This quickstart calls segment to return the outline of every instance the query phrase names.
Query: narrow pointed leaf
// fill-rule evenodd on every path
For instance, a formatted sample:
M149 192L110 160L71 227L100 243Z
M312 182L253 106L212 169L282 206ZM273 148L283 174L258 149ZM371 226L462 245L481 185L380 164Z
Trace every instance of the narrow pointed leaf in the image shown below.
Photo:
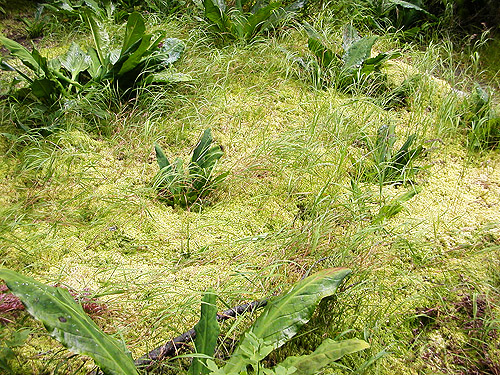
M36 60L28 50L20 44L14 41L4 37L0 35L0 42L4 47L8 49L11 54L21 60L23 64L32 70L37 74L41 71L41 67Z
M162 149L159 145L155 143L154 148L155 146L155 151L158 165L159 165L160 170L164 169L166 167L170 166L170 164Z
M74 352L92 357L104 373L115 375L136 375L137 371L130 354L126 353L126 348L121 342L103 333L100 329L85 313L81 305L75 302L73 298L66 289L51 287L38 282L30 277L24 276L12 270L0 269L0 278L4 280L13 294L20 298L30 314L42 322L49 332L53 336L70 350Z
M206 129L203 134L199 142L195 148L193 152L192 158L191 161L195 163L198 163L205 155L208 151L212 142L213 138L212 137L211 131L210 129Z
M145 24L142 16L137 12L133 12L129 17L127 22L125 35L121 51L121 55L124 55L127 50L133 45L137 42L142 39L145 33Z
M242 349L248 346L245 341L252 336L263 341L263 346L270 346L274 349L278 348L295 335L302 326L307 323L321 299L334 294L342 281L351 271L343 267L323 270L300 281L287 293L269 302L265 309L249 330L252 335L246 335L224 368L226 373L236 374L245 369L247 362L247 357ZM258 361L264 358L253 358Z
M100 29L92 14L90 10L86 9L84 14L84 18L89 27L91 31L91 35L93 39L95 47L95 51L101 65L104 65L105 59L103 52L105 46L100 33Z
M369 348L369 344L362 340L354 339L345 340L338 342L330 339L326 339L322 343L314 352L308 355L287 357L280 365L287 369L293 367L297 368L293 375L313 375L319 372L324 367L341 358L345 355L350 354Z
M196 336L195 341L195 345L196 353L205 355L209 357L213 357L220 329L217 320L216 294L212 291L208 291L203 298L201 308L201 316L199 321L195 327ZM203 375L211 373L206 364L207 358L199 358L195 357L189 370L189 375Z

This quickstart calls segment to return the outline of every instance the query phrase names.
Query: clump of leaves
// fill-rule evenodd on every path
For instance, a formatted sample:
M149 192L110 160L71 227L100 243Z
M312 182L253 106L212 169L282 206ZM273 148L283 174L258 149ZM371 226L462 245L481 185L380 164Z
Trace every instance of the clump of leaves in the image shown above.
M416 139L416 134L410 135L399 149L395 148L396 137L394 125L383 125L378 130L377 135L374 141L366 137L366 145L368 149L368 163L357 164L361 174L366 180L379 183L379 184L404 183L410 181L419 172L421 168L414 165L415 161L421 156L425 150L421 145L411 148Z
M85 70L90 76L90 80L94 82L107 82L116 83L123 91L143 83L147 84L156 83L171 83L188 80L188 76L165 70L179 59L184 50L184 43L176 38L166 38L163 32L153 38L153 34L147 34L144 19L139 13L135 12L129 16L121 49L110 50L107 34L103 32L99 24L94 18L91 13L87 12L85 18L93 37L94 47L90 47L85 55L79 48L76 48L78 55L77 61L88 64Z
M90 12L85 12L85 19L91 30L94 47L90 47L84 52L77 43L73 43L65 54L50 60L42 56L35 47L30 51L15 41L0 36L0 44L7 48L11 55L19 59L28 70L18 67L4 59L0 59L0 69L16 72L20 78L15 78L12 87L21 79L27 82L26 86L14 92L14 96L44 104L44 113L60 111L64 108L70 108L73 102L69 100L89 92L92 86L109 85L119 88L121 93L128 93L141 84L166 84L190 80L188 76L171 71L171 65L179 59L184 50L184 43L177 38L165 38L163 31L155 36L147 33L143 17L138 13L133 13L129 16L121 48L112 50L108 42L109 38L98 22Z
M214 374L212 375L246 374L247 366L251 366L256 373L283 375L300 374L313 375L326 366L346 355L366 349L370 346L364 340L352 339L337 341L326 339L312 354L289 357L273 368L264 368L261 362L269 353L289 341L310 318L321 300L334 294L343 280L351 271L343 267L323 270L300 281L289 292L270 300L259 317L246 333L238 346L224 367L219 368L212 359L216 346L219 329L217 321L216 296L214 292L208 292L203 299L200 322L195 327L196 336L195 345L197 353L189 371L193 375ZM42 322L51 335L72 351L92 357L105 374L122 375L137 375L137 370L131 357L123 343L105 334L84 312L65 289L50 287L11 270L0 269L0 278L4 279L9 289L22 300L30 314ZM0 347L0 366L6 365L12 354L10 348L22 345L30 332L24 331Z
M390 29L397 30L404 30L404 37L411 37L429 28L437 18L426 10L423 0L412 0L408 1L400 0L379 0L371 2L369 8L373 14L368 19L370 24L385 32Z
M173 206L177 205L188 207L194 203L199 202L217 187L227 176L229 172L226 172L215 175L213 171L218 161L223 155L222 148L218 145L212 146L213 139L210 129L206 129L194 150L191 159L186 169L184 166L183 160L177 157L171 164L159 144L155 144L156 157L160 170L155 178L154 185L161 199Z
M85 313L81 305L77 303L66 289L44 285L29 277L20 274L12 270L0 269L0 278L4 280L13 294L20 298L29 313L38 320L42 322L51 335L73 352L86 355L92 357L105 374L122 375L137 375L137 371L131 356L122 342L104 333Z
M221 35L223 39L235 39L241 41L248 42L258 34L274 28L291 18L305 5L305 0L297 0L287 5L281 0L271 1L237 0L232 7L223 1L225 0L203 0L204 13L206 18L211 22L214 29Z
M325 339L319 347L311 354L298 356L291 356L272 368L264 367L262 360L274 350L280 347L296 335L300 328L308 322L319 303L323 298L333 295L342 281L351 271L344 268L334 268L321 271L302 280L298 283L288 292L270 300L261 314L243 336L238 346L224 366L219 368L215 362L207 357L212 357L216 344L214 337L218 332L215 307L209 308L203 306L200 321L196 327L196 338L195 345L197 353L200 357L194 357L190 371L190 375L201 375L210 374L214 375L247 374L247 367L252 367L255 374L278 375L298 374L307 375L312 375L317 373L322 369L345 355L360 351L370 347L365 341L357 339L350 339L339 341ZM204 303L213 306L215 302L215 297L212 292L205 295Z
M468 132L468 145L470 149L476 150L496 147L500 142L500 115L496 113L492 106L491 97L486 90L482 89L479 85L476 85L474 93L466 100L466 108L465 113L462 117L462 122Z
M83 17L84 13L88 11L92 13L94 17L98 18L100 20L107 20L111 19L115 16L117 18L122 18L123 14L119 16L115 13L116 9L115 3L109 0L48 0L41 6L57 14L60 14L70 18L79 18Z
M49 22L47 15L43 14L43 6L39 5L36 10L33 18L29 18L23 17L20 19L23 24L24 22L26 32L30 38L35 38L39 37L43 34L44 30L47 26L48 20Z
M333 49L328 47L329 43L311 26L306 24L305 29L308 36L308 47L312 55L306 58L295 58L295 61L301 65L310 74L315 85L319 87L335 83L341 88L345 89L356 83L361 82L366 85L367 79L377 80L381 81L383 77L380 69L385 62L389 60L400 56L400 52L395 52L381 53L374 57L371 57L372 48L378 38L377 36L372 36L360 37L355 28L351 25L347 25L344 29L342 47L343 51L342 55L336 54Z
M10 364L16 357L15 349L23 346L31 332L31 330L27 328L23 328L16 331L10 332L6 329L4 329L0 324L0 369L2 373L9 374L15 374L14 370Z
M0 36L0 43L9 50L10 54L19 59L31 72L26 72L17 67L11 65L3 59L0 59L0 69L15 72L29 84L17 93L21 96L29 96L35 100L50 106L54 105L61 97L70 97L71 88L81 89L82 85L78 82L72 79L63 71L61 61L57 58L49 60L41 55L34 45L31 52L20 44L7 38Z

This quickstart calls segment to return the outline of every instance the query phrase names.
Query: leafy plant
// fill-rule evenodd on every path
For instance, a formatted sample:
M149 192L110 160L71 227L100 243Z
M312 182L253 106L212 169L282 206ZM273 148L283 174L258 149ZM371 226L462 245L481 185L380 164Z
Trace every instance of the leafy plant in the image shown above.
M26 81L29 85L23 90L21 90L21 94L28 95L45 104L52 105L62 97L69 97L69 93L72 87L79 88L83 87L77 81L73 80L64 74L61 70L61 63L58 58L49 60L41 55L34 45L31 52L20 44L0 35L0 43L9 50L10 54L19 59L31 72L31 74L27 74L20 69L11 65L3 59L0 59L0 69L8 71L14 71Z
M51 335L73 352L87 355L93 358L98 366L107 374L120 375L137 374L133 360L123 343L102 332L100 328L86 315L81 305L77 303L66 289L44 285L29 277L20 274L12 270L0 269L0 278L4 280L13 294L20 298L29 313L38 320L42 322Z
M109 39L91 13L86 11L85 18L91 30L95 47L90 47L85 53L78 44L73 43L65 55L49 60L41 55L34 46L31 52L17 42L4 37L0 37L0 43L10 51L11 55L18 58L31 72L29 74L1 59L0 66L3 70L16 71L28 84L27 88L19 92L51 106L62 98L70 98L73 94L81 92L83 88L90 85L106 83L115 84L124 91L134 87L141 83L170 83L188 80L189 76L165 70L179 59L184 49L184 44L177 38L165 38L164 32L156 36L146 33L144 18L138 13L133 13L129 16L121 49L111 49L107 41Z
M288 19L292 18L305 4L305 0L297 0L285 6L282 0L267 2L269 1L237 0L232 7L228 5L222 0L203 0L204 13L206 18L210 21L215 29L225 38L230 38L248 42L258 34L274 28Z
M206 129L203 134L198 144L194 150L189 165L185 169L181 158L177 158L170 164L162 149L158 144L155 144L155 149L157 160L160 170L155 179L154 186L158 191L160 197L170 205L174 205L189 206L205 197L212 191L225 179L229 172L227 172L214 176L213 170L217 162L222 156L223 152L220 146L211 146L213 140L210 128Z
M31 330L27 328L23 328L19 330L9 333L6 329L4 330L2 329L2 325L0 325L0 370L7 374L13 374L14 371L9 364L10 361L14 359L16 355L13 349L20 347L24 345L28 337L31 332Z
M380 78L381 75L380 70L384 62L400 56L399 52L381 53L374 57L371 57L371 51L373 46L378 38L377 36L369 36L361 38L354 27L348 25L344 28L342 49L343 48L344 53L340 56L327 46L328 44L311 26L306 24L305 29L308 36L308 48L312 54L312 58L310 57L305 60L301 58L294 59L298 63L310 73L313 81L318 86L328 85L332 83L336 80L341 88L346 88L354 83L363 81L370 77Z
M93 82L100 82L105 81L116 82L121 89L127 89L135 86L144 79L148 83L170 83L190 79L185 75L158 73L160 70L164 70L179 59L184 49L184 45L179 39L173 38L164 39L165 35L162 33L154 38L152 34L147 34L143 17L136 11L129 16L122 45L119 50L110 50L107 35L104 34L90 12L85 13L85 19L91 30L94 46L88 49L87 53L89 57L89 66L87 70Z
M420 32L424 28L423 23L428 20L434 21L438 19L425 9L424 1L420 0L412 0L408 1L400 0L377 0L371 4L370 8L373 14L370 20L372 25L386 32L391 27L397 30L404 30L406 36L413 36Z
M472 149L479 149L495 147L500 141L500 115L497 114L492 107L491 96L483 89L478 85L476 85L474 93L470 96L466 102L466 109L465 114L462 118L462 122L468 130L468 146Z
M403 209L403 204L408 201L421 191L421 187L414 186L408 191L396 197L390 202L380 207L379 212L373 217L372 222L375 224L381 224L384 220L389 219L401 212Z
M83 17L85 12L90 12L97 18L101 20L111 19L115 13L116 8L114 3L109 0L48 0L41 6L48 9L57 14L62 14L68 17Z
M370 346L364 340L352 339L337 341L327 339L310 355L292 356L287 358L273 368L264 368L261 361L274 350L280 347L296 335L299 330L310 318L319 303L323 298L334 294L342 281L351 271L343 268L334 268L321 271L304 279L298 283L288 292L269 301L265 309L245 334L229 360L223 367L219 368L214 361L209 359L205 368L198 366L198 360L194 360L190 370L191 375L210 374L216 375L231 374L247 374L247 367L251 366L255 374L278 375L296 374L313 375L326 366L346 355L366 349ZM200 355L211 356L215 347L215 343L207 328L197 331L196 341L207 345L197 345L196 348L203 347L204 351L197 350ZM217 323L215 310L208 311L202 307L202 314L200 322L204 322L203 327L211 326L212 330L216 330Z
M409 135L403 145L397 151L394 147L396 140L395 129L395 125L383 125L378 130L376 138L374 142L367 138L366 141L371 161L368 165L364 164L360 164L361 172L367 180L377 182L381 184L403 182L410 180L419 172L420 168L413 165L416 159L420 157L425 150L421 145L411 148L416 139L416 134Z
M44 30L47 26L48 21L48 17L43 14L43 6L39 5L36 10L33 18L32 19L24 17L20 19L24 24L29 37L32 38L37 38L43 34Z

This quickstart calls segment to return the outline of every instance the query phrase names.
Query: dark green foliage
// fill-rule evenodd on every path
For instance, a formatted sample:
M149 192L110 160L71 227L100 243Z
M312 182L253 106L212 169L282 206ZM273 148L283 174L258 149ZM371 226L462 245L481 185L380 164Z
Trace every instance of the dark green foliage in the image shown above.
M466 127L468 134L468 146L472 149L476 150L495 147L500 143L500 116L493 109L490 95L477 84L475 90L466 101L466 108L465 113L462 117L462 124Z
M70 293L65 289L47 286L31 278L6 269L0 269L0 278L4 280L13 294L19 297L31 315L42 322L51 335L72 351L92 357L106 374L119 375L133 375L137 374L131 355L127 351L123 343L105 334L86 314L80 304L76 303Z
M85 12L91 12L93 16L100 20L110 20L114 18L120 20L128 16L128 12L124 11L117 11L117 5L121 9L122 2L113 2L110 0L48 0L42 6L47 9L48 9L57 14L62 14L66 17L77 18L82 18Z
M148 83L163 83L167 80L165 76L157 73L167 68L179 59L184 49L184 45L180 40L173 38L164 39L164 33L154 36L146 33L145 24L141 15L136 12L129 16L122 45L120 51L111 51L103 36L98 23L88 11L85 15L85 19L91 30L94 44L87 52L90 62L87 70L93 82L101 82L106 81L117 84L123 91L138 85L143 79L147 79ZM172 75L170 82L185 80L184 76L179 77Z
M395 183L403 183L411 180L421 168L414 166L414 162L423 154L424 148L420 145L414 148L412 146L416 139L416 134L410 135L402 146L397 151L394 147L396 140L395 129L395 125L382 125L379 129L374 142L367 138L366 142L368 149L370 162L359 166L361 173L366 180L376 182L380 184Z
M429 26L423 24L427 22L434 22L438 19L427 10L423 0L411 0L407 1L401 0L379 0L372 3L369 7L372 13L368 20L370 24L385 32L389 29L398 30L403 30L406 37L414 36L425 29Z
M81 88L80 84L70 78L61 71L61 64L59 59L55 59L49 60L41 55L34 46L31 52L17 42L4 37L0 36L0 44L7 48L12 56L17 57L26 67L30 69L31 74L27 74L18 68L11 65L4 59L0 60L0 69L17 72L23 79L27 81L28 85L22 92L45 104L52 105L62 97L69 97L69 93L72 87Z
M201 308L201 316L199 321L195 327L196 336L195 341L195 347L196 353L204 355L208 357L213 357L215 350L220 329L217 320L216 294L212 291L208 291L203 298ZM189 375L204 375L210 372L206 364L208 359L194 357L192 364L189 370Z
M194 361L191 374L195 375L211 373L215 375L230 375L244 373L250 365L256 374L260 373L268 375L285 375L289 374L304 375L313 375L326 366L346 355L360 351L370 347L365 341L356 339L337 341L326 339L312 354L289 357L271 369L262 367L261 361L270 353L283 345L298 333L300 328L308 322L319 303L323 298L334 295L339 285L351 271L344 268L332 268L323 270L300 281L288 292L270 300L261 314L244 335L238 346L224 367L219 368L212 359L207 362L207 367L193 372ZM211 323L207 320L209 316L204 316L202 304L202 316L199 325L204 326L217 324L215 313L211 312ZM197 341L204 342L212 338L205 336L200 339L199 334L213 334L200 330L197 334Z
M342 49L344 50L342 56L336 54L333 50L328 47L328 43L310 25L306 24L305 28L308 38L308 46L312 56L307 58L295 58L295 61L301 65L304 69L310 73L313 83L318 86L331 85L335 83L342 89L348 89L354 84L361 82L366 85L368 78L378 81L382 81L383 79L380 69L385 62L389 60L400 56L399 52L381 53L374 57L371 57L371 51L373 46L377 39L377 36L367 36L361 38L354 27L348 25L344 28Z
M215 30L220 34L223 39L234 39L248 42L258 34L274 28L294 16L305 4L305 0L297 0L290 4L286 5L280 0L270 2L260 1L237 0L234 6L229 6L222 0L203 0L205 17L211 22Z
M191 160L186 169L181 158L176 158L171 164L167 159L161 147L155 143L155 148L157 160L160 170L155 179L154 185L158 192L161 199L165 201L170 205L190 206L197 201L198 203L212 191L225 179L229 172L227 172L214 176L213 170L223 153L220 146L211 146L213 139L209 128L203 134L200 141L194 150Z
M147 34L143 17L137 11L129 16L125 31L124 39L120 51L112 50L107 42L108 38L101 26L90 11L86 9L84 17L90 29L94 46L84 51L74 42L63 56L49 60L41 55L34 46L31 52L17 42L4 37L0 37L0 43L8 49L11 55L19 59L30 71L29 73L11 65L5 60L0 60L0 67L5 70L17 72L28 84L26 88L20 90L19 94L30 97L50 107L63 98L68 99L92 85L110 84L124 92L143 83L170 83L182 81L190 78L179 73L165 72L173 63L179 59L184 49L184 45L180 40L173 38L165 38L164 32L155 36Z

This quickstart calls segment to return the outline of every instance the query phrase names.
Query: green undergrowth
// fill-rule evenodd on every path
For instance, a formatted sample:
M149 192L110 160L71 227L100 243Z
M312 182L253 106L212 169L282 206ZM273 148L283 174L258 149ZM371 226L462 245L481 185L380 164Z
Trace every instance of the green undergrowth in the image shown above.
M10 99L1 98L0 109L0 264L50 284L63 284L76 291L91 290L106 307L104 313L90 316L107 332L122 338L135 358L193 327L198 319L200 293L211 287L218 294L217 310L280 293L307 274L329 267L346 266L354 271L336 296L323 302L311 321L291 342L265 360L269 367L290 355L310 353L325 338L358 338L370 342L370 349L345 357L324 374L435 374L496 373L500 359L498 331L499 289L500 157L497 150L467 150L467 131L460 123L464 99L482 76L450 59L454 56L445 40L422 45L403 44L390 35L380 35L373 52L401 49L402 56L385 65L388 89L371 95L369 88L341 94L332 87L316 90L287 54L307 51L307 36L298 26L259 37L250 44L221 46L203 22L184 15L169 19L148 15L148 30L161 29L185 42L186 49L176 68L194 78L190 81L162 87L143 85L133 97L123 97L110 86L76 99L74 105L47 121L60 129L43 134L26 133L13 122L25 119ZM208 128L224 153L215 167L215 173L230 171L226 179L198 205L188 208L168 206L160 200L151 182L158 171L154 143L160 144L169 161L180 155L191 155L202 132ZM85 372L93 368L90 360L73 358L24 313L6 315L11 323L2 326L1 334L29 326L32 330L26 345L14 348L16 359L10 362L17 374ZM412 135L416 136L412 147L422 146L423 152L411 163L419 169L412 177L387 184L362 178L374 156L366 140L374 140L381 126L395 126L395 151ZM217 361L227 358L240 333L251 324L254 316L222 324L224 350L216 354ZM326 10L310 23L340 45L342 25ZM190 365L186 359L164 366L164 373L184 373ZM48 44L65 50L70 43L58 36ZM124 25L109 24L108 30L122 36ZM90 43L89 35L82 32L81 44ZM466 70L461 77L454 73L458 66ZM363 37L369 31L358 27Z

